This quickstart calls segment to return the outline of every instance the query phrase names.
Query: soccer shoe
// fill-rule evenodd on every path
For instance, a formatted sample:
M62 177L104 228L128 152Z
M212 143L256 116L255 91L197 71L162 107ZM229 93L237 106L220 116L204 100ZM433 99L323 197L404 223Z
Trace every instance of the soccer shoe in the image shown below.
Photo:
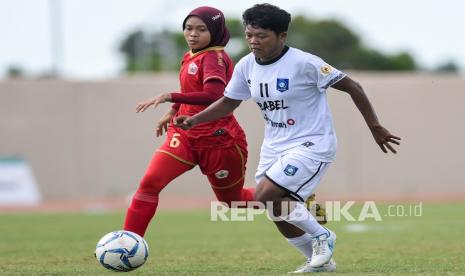
M287 273L290 274L307 273L312 272L334 272L336 269L336 263L332 257L329 262L319 267L311 267L310 264L310 259L302 266L297 269L297 270L290 272Z
M320 267L329 262L333 254L334 247L336 240L336 234L330 230L326 229L328 232L312 238L312 247L313 251L311 260L310 262L310 266L315 268Z
M306 207L317 220L319 224L323 225L327 223L326 211L324 207L317 203L315 198L315 194L312 194L306 201L305 203Z

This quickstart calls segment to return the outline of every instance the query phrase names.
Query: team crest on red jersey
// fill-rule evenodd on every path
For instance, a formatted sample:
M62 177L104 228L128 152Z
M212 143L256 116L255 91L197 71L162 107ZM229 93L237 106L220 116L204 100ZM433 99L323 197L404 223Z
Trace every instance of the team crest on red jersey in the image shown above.
M194 63L189 64L188 69L188 74L193 75L195 75L196 74L198 70L198 66L193 62Z

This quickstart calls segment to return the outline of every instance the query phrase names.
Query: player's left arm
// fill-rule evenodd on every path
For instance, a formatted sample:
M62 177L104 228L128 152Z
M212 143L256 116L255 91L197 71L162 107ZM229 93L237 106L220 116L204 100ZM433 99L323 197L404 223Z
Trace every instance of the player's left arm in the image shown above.
M385 128L380 124L376 114L372 106L361 85L347 76L330 86L338 90L346 92L350 95L353 101L361 113L365 120L376 142L384 153L388 153L387 148L393 153L397 153L397 152L390 143L400 145L401 138L396 136L392 134Z
M191 128L198 124L207 122L219 119L226 116L235 110L239 106L242 101L240 100L232 99L224 96L212 104L202 111L190 117L186 116L179 116L174 119L175 122L175 126L186 130Z

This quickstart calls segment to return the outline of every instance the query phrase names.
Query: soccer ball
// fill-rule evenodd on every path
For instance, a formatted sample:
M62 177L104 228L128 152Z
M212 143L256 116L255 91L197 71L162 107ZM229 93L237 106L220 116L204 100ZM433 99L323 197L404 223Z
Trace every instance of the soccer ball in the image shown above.
M116 271L131 271L143 265L147 259L149 251L147 243L142 237L135 233L128 231L121 230L119 231L115 231L107 234L100 239L96 245L95 256L102 266L108 269Z

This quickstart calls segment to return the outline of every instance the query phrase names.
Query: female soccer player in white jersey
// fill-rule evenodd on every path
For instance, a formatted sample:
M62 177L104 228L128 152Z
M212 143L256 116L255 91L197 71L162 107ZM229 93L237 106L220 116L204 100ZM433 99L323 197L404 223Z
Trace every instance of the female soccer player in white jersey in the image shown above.
M238 107L241 101L253 98L261 110L265 119L266 126L256 178L258 184L255 195L256 200L265 203L273 202L273 214L283 219L274 223L287 240L307 257L307 263L295 271L296 273L335 270L335 263L332 258L336 236L332 231L320 225L302 203L310 196L335 157L337 143L331 115L326 98L326 89L331 87L348 93L363 116L376 142L383 152L397 152L390 143L399 145L400 138L393 135L379 123L375 112L361 86L342 72L330 66L317 56L286 46L286 36L291 17L289 13L275 6L268 4L258 4L242 13L246 39L252 52L240 60L234 70L232 78L225 90L224 97L219 100L203 111L191 117L182 116L175 119L178 126L187 129L195 125L225 116ZM291 206L288 212L284 212L285 203Z

